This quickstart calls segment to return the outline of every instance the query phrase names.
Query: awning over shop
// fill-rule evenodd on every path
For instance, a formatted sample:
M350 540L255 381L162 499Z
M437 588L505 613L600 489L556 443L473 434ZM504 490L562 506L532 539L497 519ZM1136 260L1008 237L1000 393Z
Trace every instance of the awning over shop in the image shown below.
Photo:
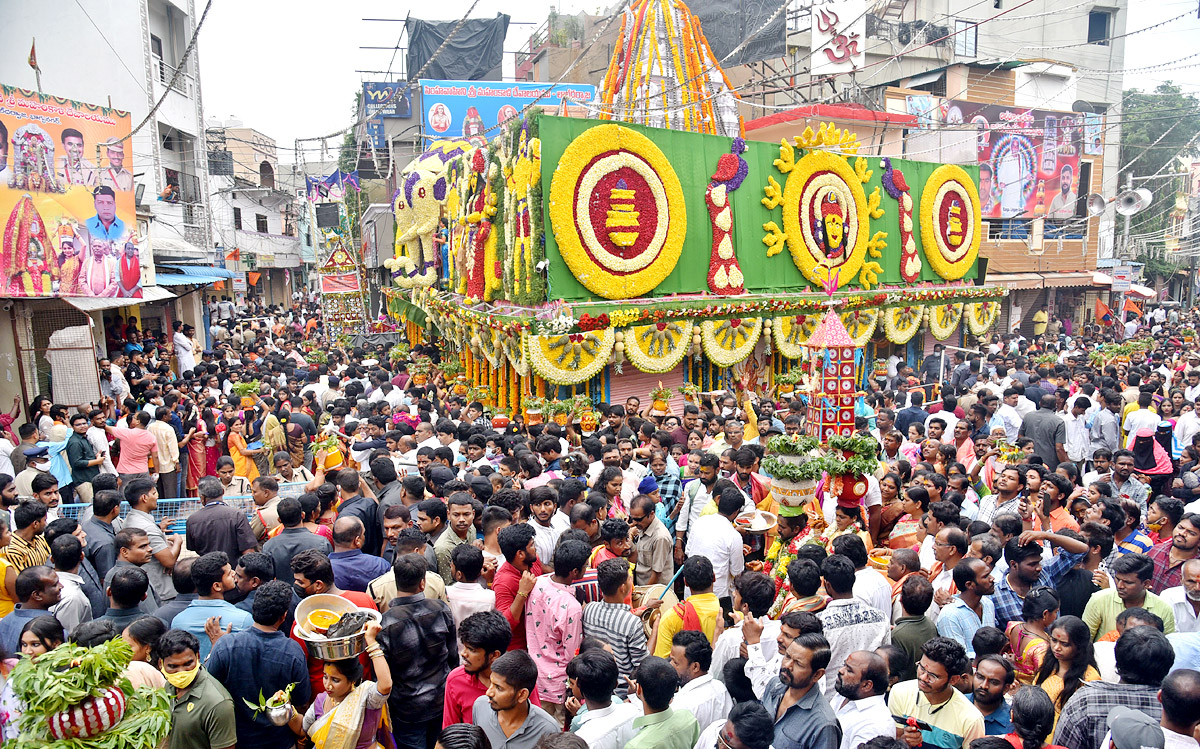
M206 285L222 280L233 278L235 274L231 271L213 266L164 265L156 265L156 282L162 286L195 285Z
M987 273L986 284L1012 289L1038 289L1043 287L1043 277L1037 273Z
M1157 296L1156 292L1151 288L1136 284L1131 284L1128 294L1148 299L1152 299Z
M84 313L114 309L150 302L167 300L176 298L175 294L158 286L147 286L142 288L143 296L139 298L109 297L61 297L68 304Z
M1044 280L1044 284L1045 288L1056 288L1086 286L1092 286L1094 282L1093 278L1094 274L1090 272L1063 272L1061 273L1045 273L1041 274Z

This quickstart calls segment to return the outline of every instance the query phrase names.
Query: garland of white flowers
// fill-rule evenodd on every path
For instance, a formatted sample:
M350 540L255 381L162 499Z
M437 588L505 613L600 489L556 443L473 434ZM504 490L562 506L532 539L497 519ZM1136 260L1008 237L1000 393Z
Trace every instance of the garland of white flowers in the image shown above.
M582 352L580 364L571 370L559 366L550 359L547 348L552 339L561 338L561 335L526 335L526 352L529 364L537 374L553 384L562 385L571 385L586 381L600 372L608 361L615 341L615 332L613 328L606 328L601 330L580 334L597 345L593 354Z
M841 318L843 323L857 347L864 347L869 342L877 327L880 312L873 310L862 310L857 312L848 312L842 313ZM857 335L851 330L851 326L855 319L855 314L859 315L857 319L860 324L866 319L866 325L862 327Z
M999 302L981 302L968 304L964 308L968 330L973 336L983 336L996 321L999 314L1000 306Z
M950 303L952 304L933 306L928 309L927 316L930 331L936 340L947 340L958 327L962 320L963 308L963 303Z
M798 359L802 357L805 351L803 344L810 336L816 325L816 315L807 316L805 324L796 323L794 315L775 317L771 322L772 328L772 341L779 353L790 359ZM813 321L811 327L806 331L809 316ZM795 340L789 340L792 331L796 331Z
M735 327L732 320L717 321L705 320L700 325L702 342L705 354L712 363L722 367L729 367L742 361L752 353L763 329L763 322L758 318L741 318ZM716 339L718 326L724 331L728 329L745 328L747 332L746 340L729 348Z
M692 334L692 326L690 322L666 323L680 328L678 336L669 335L669 328L663 330L672 346L662 357L653 355L643 348L643 338L646 331L654 331L656 324L632 327L625 329L623 354L638 370L648 373L664 373L673 370L687 353L691 344Z
M504 354L508 361L519 376L524 377L528 376L529 370L529 359L526 353L527 349L524 339L528 337L529 333L524 331L518 336L502 334L501 343Z
M925 308L918 308L910 326L906 328L900 328L899 316L904 312L904 306L885 309L882 313L884 329L887 339L894 344L901 345L912 339L919 329L925 312Z

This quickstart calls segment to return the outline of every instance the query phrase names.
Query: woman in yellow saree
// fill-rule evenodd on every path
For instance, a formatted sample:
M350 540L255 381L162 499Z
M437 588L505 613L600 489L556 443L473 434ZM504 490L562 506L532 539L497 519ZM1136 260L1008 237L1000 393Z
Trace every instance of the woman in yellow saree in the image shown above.
M289 724L297 734L308 734L316 749L395 749L387 708L387 700L392 684L389 667L376 640L380 625L370 621L366 631L367 652L376 676L376 681L360 681L364 671L358 658L325 662L323 682L326 691L318 695L304 716L294 715Z

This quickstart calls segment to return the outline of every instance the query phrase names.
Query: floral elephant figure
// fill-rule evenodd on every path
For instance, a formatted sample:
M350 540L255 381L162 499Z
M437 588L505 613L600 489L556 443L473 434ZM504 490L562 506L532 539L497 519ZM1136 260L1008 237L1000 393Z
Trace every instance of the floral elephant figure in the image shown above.
M447 191L446 175L415 171L402 176L401 194L397 199L397 204L402 200L407 204L408 220L406 224L397 223L398 229L397 243L403 245L408 262L405 263L410 281L409 286L432 286L437 278L437 246L433 238L438 230Z

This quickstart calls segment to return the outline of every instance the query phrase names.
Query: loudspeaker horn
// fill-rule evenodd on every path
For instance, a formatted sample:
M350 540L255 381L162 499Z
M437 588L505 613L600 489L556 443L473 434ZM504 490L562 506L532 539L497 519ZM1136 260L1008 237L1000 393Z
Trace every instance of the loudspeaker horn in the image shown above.
M1153 195L1147 188L1140 188L1139 189L1126 191L1117 196L1116 201L1116 210L1120 215L1127 216L1132 216L1146 209L1152 203Z
M1103 213L1108 202L1101 193L1093 193L1088 196L1086 201L1087 211L1090 216L1098 216Z

